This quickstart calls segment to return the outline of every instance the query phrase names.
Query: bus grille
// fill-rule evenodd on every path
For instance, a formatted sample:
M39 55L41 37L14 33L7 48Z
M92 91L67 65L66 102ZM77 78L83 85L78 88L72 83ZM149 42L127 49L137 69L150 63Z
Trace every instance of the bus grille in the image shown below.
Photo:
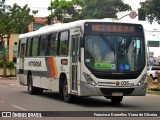
M100 91L104 94L110 96L111 96L113 92L120 92L124 94L122 95L127 95L131 94L134 90L134 88L100 88Z

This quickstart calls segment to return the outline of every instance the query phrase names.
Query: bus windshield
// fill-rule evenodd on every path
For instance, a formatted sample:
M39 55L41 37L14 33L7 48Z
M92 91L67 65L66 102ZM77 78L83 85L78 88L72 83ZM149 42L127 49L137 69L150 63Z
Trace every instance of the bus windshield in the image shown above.
M123 35L117 34L118 35L113 35L109 34L109 35L101 34L97 35L91 34L87 34L85 37L85 65L90 69L97 71L110 71L121 72L138 71L142 69L145 65L145 56L144 40L143 36L129 35L128 36L121 34Z

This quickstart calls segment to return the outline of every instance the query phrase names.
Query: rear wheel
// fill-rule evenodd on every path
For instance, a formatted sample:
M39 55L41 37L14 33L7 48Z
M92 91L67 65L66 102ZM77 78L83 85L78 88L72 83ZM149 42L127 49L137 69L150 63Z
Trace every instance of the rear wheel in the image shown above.
M33 84L32 75L29 75L28 78L28 93L32 95L35 94L42 94L43 93L43 89L41 88L34 87Z

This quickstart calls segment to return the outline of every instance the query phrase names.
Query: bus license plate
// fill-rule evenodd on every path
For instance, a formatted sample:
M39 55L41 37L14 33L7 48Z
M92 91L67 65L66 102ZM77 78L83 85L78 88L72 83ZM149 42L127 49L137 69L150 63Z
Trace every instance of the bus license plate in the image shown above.
M114 92L113 91L112 96L123 96L123 92Z

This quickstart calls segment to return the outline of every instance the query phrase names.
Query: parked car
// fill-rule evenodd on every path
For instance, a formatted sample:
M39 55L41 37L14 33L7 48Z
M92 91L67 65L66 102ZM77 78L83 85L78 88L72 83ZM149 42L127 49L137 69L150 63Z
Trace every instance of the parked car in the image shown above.
M154 80L158 78L158 73L160 73L160 66L152 66L148 68L147 75L149 76Z

